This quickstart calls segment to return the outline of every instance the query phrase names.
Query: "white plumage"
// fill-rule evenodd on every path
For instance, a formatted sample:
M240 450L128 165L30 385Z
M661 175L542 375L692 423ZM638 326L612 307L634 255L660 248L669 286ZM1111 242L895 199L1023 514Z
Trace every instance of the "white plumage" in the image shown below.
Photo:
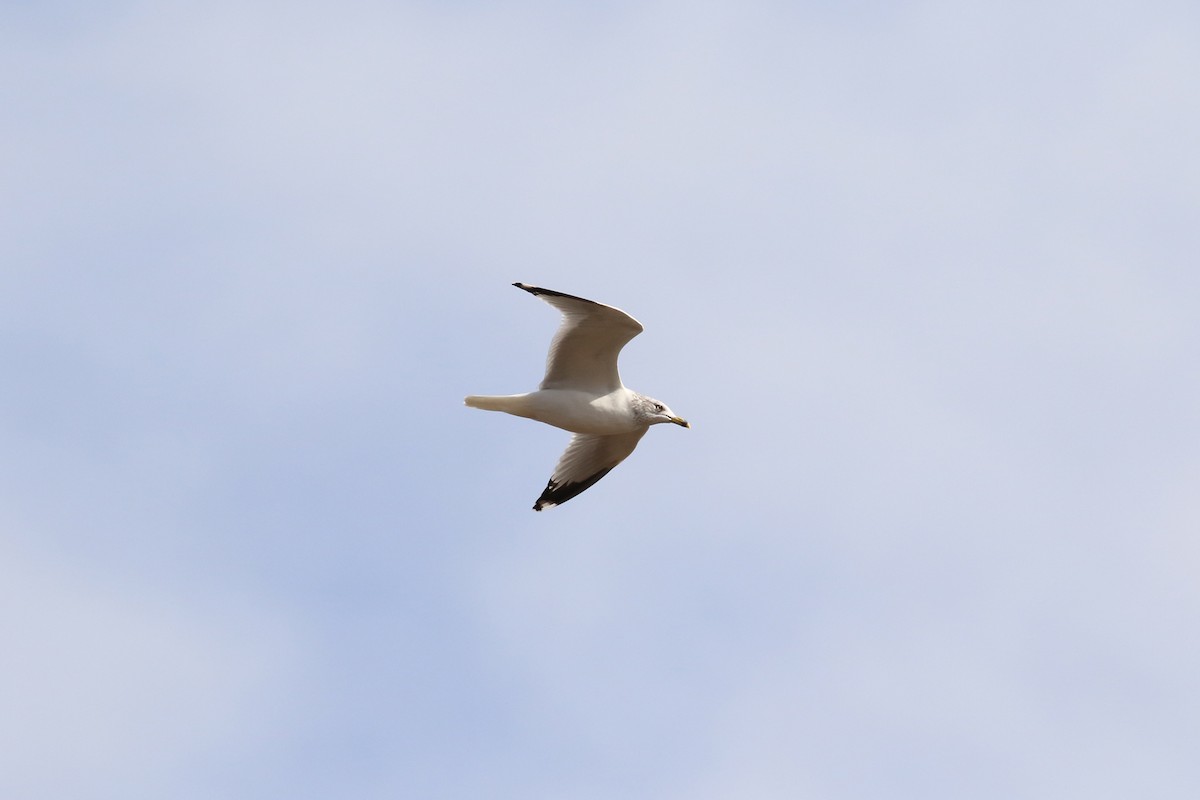
M563 503L587 489L632 453L651 424L668 422L687 427L691 426L662 403L626 388L620 378L617 363L621 348L644 329L637 320L617 308L556 291L516 283L512 284L546 301L562 312L563 319L550 345L544 379L537 391L518 395L465 397L465 404L474 408L506 412L562 428L575 434L555 468L545 490L532 507L537 511Z

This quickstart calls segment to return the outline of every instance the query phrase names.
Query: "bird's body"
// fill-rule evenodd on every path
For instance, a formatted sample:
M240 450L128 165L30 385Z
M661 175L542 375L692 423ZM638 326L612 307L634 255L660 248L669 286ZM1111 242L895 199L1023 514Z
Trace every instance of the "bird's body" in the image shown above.
M618 309L574 296L517 283L517 287L542 298L563 312L563 320L550 346L545 376L538 391L522 394L498 396L467 396L464 403L470 407L503 412L543 422L575 434L534 509L538 510L563 503L590 487L630 454L652 423L669 422L686 427L691 427L662 403L626 388L618 377L617 360L621 347L644 329L636 320Z
M601 435L625 434L646 427L633 416L631 409L637 394L622 386L616 391L603 394L569 389L546 389L524 394L504 396L470 396L465 399L466 406L487 410L496 410L542 422L575 433Z

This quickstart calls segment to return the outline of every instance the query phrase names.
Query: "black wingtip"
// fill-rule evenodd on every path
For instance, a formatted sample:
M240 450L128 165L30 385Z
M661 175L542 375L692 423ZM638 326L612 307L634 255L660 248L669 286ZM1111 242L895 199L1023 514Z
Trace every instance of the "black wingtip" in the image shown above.
M548 295L552 295L557 293L539 287L533 286L519 282L514 282L512 286L519 288L535 296Z
M582 297L540 287L528 285L520 282L515 282L510 285L526 291L535 296L542 296L559 297L600 306L604 304Z
M612 467L600 471L580 482L571 482L560 484L551 479L542 494L534 504L533 510L540 511L547 507L554 507L562 504L575 497L592 486L610 472Z

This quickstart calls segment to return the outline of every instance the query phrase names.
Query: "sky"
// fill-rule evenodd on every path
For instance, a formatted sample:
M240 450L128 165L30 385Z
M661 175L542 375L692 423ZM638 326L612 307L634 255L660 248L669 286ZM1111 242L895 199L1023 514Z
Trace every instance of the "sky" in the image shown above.
M0 740L0 796L19 798L627 798L684 799L1195 798L1200 790L1200 425L1200 158L1200 13L1193 2L531 2L49 2L0 5ZM462 407L462 396L535 389L557 317L510 283L518 280L620 306L646 326L621 356L625 383L666 402L694 428L655 427L631 458L585 494L540 514L530 510L569 436L545 425Z

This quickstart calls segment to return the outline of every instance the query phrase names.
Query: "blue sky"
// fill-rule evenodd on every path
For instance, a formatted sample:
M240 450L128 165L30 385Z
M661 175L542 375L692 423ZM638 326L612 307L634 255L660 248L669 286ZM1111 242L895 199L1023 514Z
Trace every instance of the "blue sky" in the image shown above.
M1200 12L1191 3L603 3L301 3L33 3L0 8L0 469L0 793L7 797L187 798L1193 798L1200 789L1199 437ZM462 395L527 391L537 384L555 312L507 284L519 280L619 305L647 326L622 356L623 378L693 421L693 430L654 428L628 462L570 504L537 515L530 508L569 436L525 420L464 409Z

